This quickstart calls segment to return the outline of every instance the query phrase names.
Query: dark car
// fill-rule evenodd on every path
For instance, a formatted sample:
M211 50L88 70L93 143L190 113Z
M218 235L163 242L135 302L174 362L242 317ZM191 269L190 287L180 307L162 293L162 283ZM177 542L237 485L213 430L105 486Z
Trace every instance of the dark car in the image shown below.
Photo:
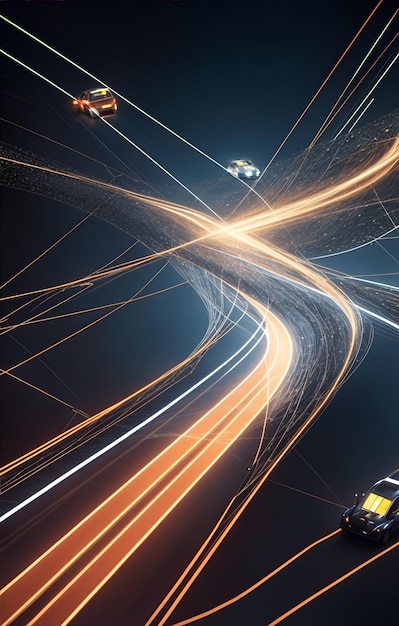
M399 468L389 476L377 482L364 494L360 498L355 494L355 502L353 506L345 511L341 517L340 526L343 529L382 544L386 545L391 537L399 533Z
M103 114L112 113L116 113L117 109L117 103L116 99L109 89L104 87L93 89L82 93L79 97L73 100L73 105L77 107L81 111L88 114L92 117L98 117Z

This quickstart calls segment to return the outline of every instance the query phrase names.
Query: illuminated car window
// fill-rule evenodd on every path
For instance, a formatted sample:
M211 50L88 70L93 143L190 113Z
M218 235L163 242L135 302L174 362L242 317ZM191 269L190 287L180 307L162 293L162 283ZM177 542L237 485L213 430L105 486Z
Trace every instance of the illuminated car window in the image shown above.
M375 494L371 492L367 496L364 501L361 508L379 515L384 515L387 513L388 509L392 502L392 500L387 499L382 496Z
M236 165L239 166L251 165L251 162L244 160L240 160L242 161L236 161Z
M104 90L100 90L93 92L89 93L89 99L90 101L94 101L106 98L111 98L112 96L111 92L109 90L103 89Z

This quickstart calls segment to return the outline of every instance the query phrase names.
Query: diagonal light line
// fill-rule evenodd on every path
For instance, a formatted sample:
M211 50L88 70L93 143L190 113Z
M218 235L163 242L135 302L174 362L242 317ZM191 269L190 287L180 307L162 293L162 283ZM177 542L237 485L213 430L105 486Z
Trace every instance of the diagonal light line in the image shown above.
M369 91L356 109L352 115L347 121L336 135L335 134L334 141L339 136L348 125L367 100L377 87L390 69L399 58L399 52L394 58L380 77Z
M262 329L262 322L260 322L257 328L251 337L232 355L204 377L184 392L175 398L159 410L106 446L85 459L74 467L55 479L23 501L9 510L0 517L0 523L9 518L30 504L68 478L99 458L146 426L201 386L225 367L229 364L241 353L248 349L230 368L224 375L226 375L240 364L244 359L248 357L261 341L263 337L263 333L258 337L253 345L248 348L249 344L254 340L256 336Z
M106 120L99 115L98 114L98 119L105 124L109 126L112 130L118 134L138 151L172 179L204 206L214 215L219 219L223 221L221 217L206 203L188 187L157 161L139 146ZM68 96L72 99L74 97L61 87L49 79L39 72L17 58L8 53L2 49L0 49L1 53L46 82Z
M399 540L397 542L372 557L366 561L362 563L320 590L307 598L276 619L270 622L268 626L275 626L283 621L291 615L328 591L347 579L351 576L369 565L386 554L399 546Z
M83 73L111 90L117 96L143 115L172 135L180 141L227 173L227 168L220 163L215 159L179 134L120 93L112 87L78 64L45 42L3 15L0 15L1 19L38 43ZM244 180L238 179L240 183L247 187L248 193L252 192L265 204L270 208L268 204L260 194L250 185ZM73 99L75 97L69 96Z

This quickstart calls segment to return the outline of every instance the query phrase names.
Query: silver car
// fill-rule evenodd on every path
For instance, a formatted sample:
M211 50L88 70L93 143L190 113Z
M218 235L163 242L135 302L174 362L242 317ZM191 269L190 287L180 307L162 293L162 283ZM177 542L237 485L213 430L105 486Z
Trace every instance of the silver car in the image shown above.
M261 172L251 161L242 159L231 162L227 169L229 173L237 178L244 179L255 179L259 178Z

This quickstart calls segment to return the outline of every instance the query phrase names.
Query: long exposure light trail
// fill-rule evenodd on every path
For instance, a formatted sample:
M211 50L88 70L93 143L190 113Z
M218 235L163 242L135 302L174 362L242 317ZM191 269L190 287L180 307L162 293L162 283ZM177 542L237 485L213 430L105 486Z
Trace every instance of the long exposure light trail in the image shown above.
M309 146L309 149L311 149L335 118L348 102L374 68L378 66L379 63L393 45L399 35L395 34L390 41L357 83L352 90L341 103L338 108L338 104L352 81L352 78L343 91L333 108ZM354 118L356 114L360 111L360 113L353 124L348 131L350 133L374 101L374 97L364 106L367 99L393 66L393 62L384 72L382 77L378 78L374 85L369 91L367 97L363 99L360 105L350 117L349 121L345 123L339 132L335 135L335 139L340 135L343 129L347 127L349 122ZM396 11L392 19L397 15L398 11ZM365 58L363 61L367 59L367 54Z
M394 224L392 229L390 229L381 235L370 240L366 242L343 250L311 257L309 260L312 261L339 256L362 249L385 238L389 235L399 230L399 225Z
M192 245L196 242L204 241L208 237L216 238L221 233L225 242L227 236L234 238L238 237L241 242L254 248L254 240L249 241L239 233L243 230L240 222L230 225L215 225L210 218L160 200L144 198L140 195L129 193L129 197L135 197L158 207L162 210L166 210L172 214L175 213L179 218L184 217L199 228L205 230L205 234L200 235L186 243L168 250L168 253L175 252L188 245ZM397 150L395 143L387 152L387 154L367 169L366 173L356 175L338 186L338 191L334 188L323 192L320 196L316 194L310 204L313 211L324 209L325 203L330 204L333 198L340 197L348 192L351 196L361 180L365 187L370 185L390 171L398 159ZM298 272L298 262L289 260L287 256L262 244L257 244L260 253L272 254L275 259L279 259L282 265L291 265L294 272ZM298 206L293 205L293 208L289 210L290 214L297 212L297 218L301 213L306 213L309 209L305 202L301 201ZM264 223L269 226L270 214L256 215L257 227ZM320 279L313 271L308 276L308 285L317 283ZM111 185L100 183L100 186L116 189ZM322 290L327 293L325 281L323 281ZM86 278L94 279L95 275ZM303 277L305 269L301 269ZM250 228L245 226L245 232ZM120 189L123 194L127 192ZM160 255L154 255L155 259ZM334 292L332 297L336 298Z
M175 623L174 626L185 626L205 618L216 613L241 600L264 584L286 568L316 547L335 536L341 532L338 528L330 533L323 537L322 537L311 543L273 570L242 592L218 605L191 617Z
M24 267L3 283L0 285L1 290L14 280L22 273L37 262L40 259L51 250L54 248L63 240L76 230L90 218L90 213L81 220L71 228L55 242L50 246L42 253L40 254Z
M386 47L359 82L355 88L343 103L338 107L339 103L350 86L365 64L380 41L397 16L399 10L397 8L370 48L360 63L343 91L332 108L310 145L309 148L313 146L333 120L341 109L368 74L382 56L389 48L398 36L397 33Z
M328 399L334 392L346 370L348 364L346 364L341 371L334 384L322 402L320 402L316 409L305 421L286 445L261 478L255 485L244 501L238 508L224 529L216 539L214 537L214 531L210 534L191 561L176 583L159 606L157 610L146 624L148 626L152 623L159 611L176 592L181 587L180 591L161 620L157 622L157 626L162 626L170 616L181 600L210 560L233 527L260 489L264 483L281 460L294 445L295 443L314 420L316 415L328 401ZM352 340L352 347L348 354L347 362L350 360L350 355L355 343L355 338L353 335ZM215 539L213 543L210 543L212 539Z
M61 313L57 315L48 315L49 312L55 308L65 304L70 299L66 299L59 303L58 303L52 307L41 312L35 316L24 321L7 326L3 326L3 332L0 332L0 336L23 326L45 323L51 321L77 316L99 311L110 308L129 303L129 300L118 301L86 308L83 308L65 313ZM178 288L187 285L185 281L139 296L135 297L134 302L152 297Z
M252 234L256 231L266 229L278 224L291 222L297 219L301 219L310 214L324 210L343 201L351 199L366 189L370 188L396 168L399 163L399 139L396 138L383 156L368 167L352 175L341 182L326 188L302 199L286 203L279 207L275 206L275 210L266 214L256 214L248 218L243 218L231 227L238 232L250 231Z
M139 516L139 538L132 532L136 518L125 527L109 545L104 549L75 577L46 606L30 623L37 623L42 616L51 617L60 614L59 602L68 616L64 623L68 623L115 572L132 554L173 509L188 492L217 461L240 434L247 428L249 414L254 420L254 408L267 397L263 378L259 383L254 386L252 381L248 393L242 388L234 390L230 406L227 427L220 428L213 425L212 431L202 439L208 443L203 450L192 460L182 470L156 498L157 508L152 512L149 504ZM178 498L170 505L170 491L173 498ZM238 395L234 394L236 390L242 392ZM234 412L235 418L230 418ZM70 612L73 606L77 608Z
M162 375L156 380L131 394L117 403L95 415L87 418L84 422L73 427L56 437L5 466L0 470L3 481L4 488L6 488L6 482L3 478L12 470L14 470L35 457L42 454L61 442L76 434L81 430L86 428L109 413L122 406L148 389L153 387L163 379L170 377L173 373L178 371L192 360L208 350L214 339L202 343L185 361L178 364L173 368ZM257 330L252 338L248 339L243 346L239 349L201 380L191 387L186 393L179 395L176 401L179 401L187 395L197 389L209 379L217 374L221 369L229 364L233 359L238 358L237 362L233 367L235 367L245 358L250 354L253 348L249 348L248 352L244 352L256 336ZM25 504L46 492L70 474L68 473L41 489L39 493L24 501ZM168 404L162 410L157 412L155 417L160 415L169 408L174 405L174 402ZM131 435L149 422L148 421L129 432ZM124 440L125 436L114 442L115 445ZM86 462L80 464L78 469L85 466ZM253 347L255 347L260 339L257 339ZM91 462L92 458L88 458L87 463ZM19 510L17 506L13 511ZM244 356L240 356L242 351ZM111 446L105 450L111 449Z
M270 205L255 191L261 203L234 220L220 218L216 207L210 207L125 135L103 120L122 139L137 149L207 209L207 215L184 205L126 190L120 186L39 165L11 157L1 157L8 166L5 183L17 186L18 176L35 177L35 192L46 196L47 188L58 185L63 199L81 190L81 198L113 194L111 223L118 224L118 208L126 208L137 235L153 253L134 261L101 269L75 281L3 297L3 303L29 297L53 297L63 289L89 284L165 259L181 269L188 283L198 278L205 306L214 311L203 339L190 355L147 385L123 397L0 469L3 473L14 471L45 453L50 460L58 456L53 449L78 434L84 441L86 428L117 411L124 411L132 400L149 391L154 396L169 379L179 378L214 345L235 322L221 303L226 298L252 320L251 337L243 324L246 334L239 349L187 389L139 424L54 480L0 517L2 523L77 472L110 452L124 440L143 429L201 387L209 393L211 379L219 383L224 377L224 392L204 408L185 417L187 425L172 440L110 494L91 510L81 513L76 524L44 548L42 554L23 567L1 590L6 626L21 617L28 624L69 624L134 553L145 543L214 465L250 427L258 435L254 462L260 465L234 497L187 565L178 574L146 624L165 624L279 463L307 431L349 375L359 354L362 340L362 312L398 329L398 324L356 302L349 276L339 277L313 265L306 255L296 256L273 242L274 233L308 220L323 221L327 213L353 213L359 205L353 203L397 171L399 162L399 138L382 138L373 161L369 158L340 170L317 186L285 198L281 196ZM237 596L182 623L187 624L240 600L303 555L340 531L336 531L314 542ZM376 559L370 559L280 616L273 624L278 623ZM293 128L285 142L383 1L379 1ZM2 15L2 19L87 75L95 77ZM13 378L13 371L59 345L61 340L0 372ZM221 165L133 104L129 103L184 143L224 169ZM2 51L4 55L67 95L65 90L17 59ZM238 368L251 354L251 371L236 381ZM380 206L395 229L395 221L376 193ZM106 211L93 210L90 214L108 219ZM397 60L398 54L378 81L373 90ZM236 370L233 385L228 387L232 370ZM35 323L36 314L24 322ZM130 300L122 300L116 305L125 306ZM220 300L212 295L218 288ZM140 230L144 219L149 226ZM62 343L76 334L64 336ZM77 332L91 328L90 323Z
M356 308L360 311L371 317L372 317L385 324L397 330L399 330L399 323L382 316L377 313L365 308L358 305L356 305Z
M248 241L239 233L243 230L248 231L249 226L242 227L240 222L230 225L215 225L210 218L181 207L177 207L164 201L144 198L140 195L129 192L129 197L137 198L148 203L157 206L162 210L166 210L172 214L176 213L178 217L185 216L192 223L202 230L206 229L205 233L181 245L168 250L162 254L175 252L185 247L204 240L209 236L216 237L222 232L225 241L227 236L236 237L248 245ZM330 204L332 199L347 193L352 194L361 180L366 188L388 172L398 160L397 145L394 145L379 161L368 168L366 174L358 174L338 186L338 191L334 189L324 191L320 196L316 194L310 204L313 212L325 208L325 203ZM259 251L280 260L283 266L289 263L294 271L298 272L298 262L290 260L287 256L262 244L257 244ZM302 200L298 206L294 205L289 210L290 214L296 213L298 218L301 213L307 213L310 207ZM264 224L269 225L270 219L270 213L256 216L256 226L260 228ZM319 276L312 271L308 277L310 285L320 280ZM116 189L113 185L98 183L103 187ZM94 274L85 278L93 281L99 274ZM60 176L75 177L70 174L61 173ZM323 281L322 290L328 292L325 287L325 281ZM111 268L110 272L117 271L121 268ZM82 279L69 284L80 284ZM160 254L156 254L150 258L159 258ZM39 170L46 170L47 168L38 167ZM120 189L120 192L126 194L125 190ZM253 239L249 244L254 247ZM27 167L29 164L19 163ZM17 163L14 159L10 161ZM302 267L302 276L304 271ZM141 263L140 259L137 264ZM99 416L103 415L102 411Z
M116 95L143 115L185 144L190 148L225 171L227 170L224 166L193 144L144 110L121 94L113 88L81 66L42 40L3 15L0 15L0 18L4 21L56 55L89 77L112 90ZM69 97L73 100L73 95ZM54 83L53 86L58 88Z
M3 327L3 330L0 334L0 336L20 326L25 326L34 323L44 322L53 319L47 314L61 306L75 299L93 286L93 282L86 282L79 286L83 287L78 291L62 299L61 301L51 305L32 316L27 318L18 324ZM125 305L135 302L144 297L149 297L149 293L144 296L142 294L151 284L163 272L167 265L166 261L141 287L135 293L133 297L128 299L104 306L92 307L89 309L73 312L69 314L61 314L57 317L60 318L78 314L79 312L100 311L106 308L112 308L116 310ZM10 317L14 314L14 310L10 313L8 313L8 317ZM54 320L57 316L53 316ZM45 318L42 316L48 316Z
M83 332L121 309L135 300L137 294L136 293L130 298L117 305L110 311L105 312L98 318L88 323L77 330L64 337L36 353L28 357L16 364L0 372L0 376L7 374L38 357L42 355Z
M374 98L372 98L364 107L362 111L360 112L358 116L355 120L353 124L349 129L348 132L350 133L355 127L369 108L373 103L374 102Z
M188 187L161 164L145 151L137 144L130 139L124 134L105 119L98 116L99 121L105 124L142 154L188 193L209 210L213 214L220 219L217 213L198 196ZM1 48L0 53L18 64L25 69L46 82L66 95L73 100L74 97L61 87L16 57L10 54Z
M232 444L276 392L283 381L291 361L291 339L283 325L270 312L264 311L268 327L268 333L275 333L265 358L261 358L257 366L246 379L225 396L202 418L122 487L110 498L49 550L35 563L3 589L3 602L7 616L5 625L10 623L73 562L113 525L150 490L163 485L163 480L183 462L181 473L171 479L170 487L163 487L155 497L154 504L160 497L166 509L162 514L157 507L155 514L149 506L143 512L149 511L149 527L140 530L133 548L126 556L126 542L123 537L125 530L115 539L122 542L123 560L117 563L118 568L190 489L197 483L200 478ZM75 532L78 528L82 538L79 544L74 543L75 557L51 577L47 555L57 554L62 547L63 559L70 559L71 549L63 543L71 537L75 543ZM104 516L105 506L112 516L128 501L128 508L120 513L110 522L100 524L101 532L86 544L93 531L87 530L87 523L94 524L93 529L100 527L94 516L99 512ZM95 583L102 586L109 577L109 570L104 574L104 563L97 574L105 580ZM107 568L113 569L110 559L112 555L106 550L99 554L98 558L106 555ZM177 491L172 504L168 495L168 489L173 487ZM141 518L142 513L125 527L130 534L130 527ZM79 602L88 602L87 591L80 587L84 597ZM89 584L94 584L94 577L91 571ZM191 452L199 449L197 456L193 458ZM37 570L39 563L43 573L39 576ZM124 490L128 488L132 492L129 497ZM70 610L71 604L69 599L65 606ZM185 461L189 454L191 459L187 465ZM24 602L22 596L31 594ZM37 590L31 593L32 583ZM77 600L76 589L72 596ZM123 502L119 506L116 497Z
M374 8L339 58L311 99L294 124L269 161L266 167L262 173L262 177L269 168L291 136L313 104L343 60L355 42L384 0L379 0Z
M190 214L186 209L182 208L177 210L179 215L189 215L189 219L203 229L205 223L211 224L210 220L203 217L199 219L196 215ZM161 207L165 210L165 208L170 211L175 212L177 208L166 203L162 203L153 199L152 200L153 203ZM386 170L381 172L382 166L375 165L374 168L371 168L373 172L376 171L375 176L382 175L384 174ZM224 235L230 234L230 237L233 233L231 226L221 228ZM366 178L366 181L365 185L372 184L376 178L372 178L371 184L369 180L369 176L368 172L367 174L359 177L362 179ZM347 183L343 186L344 190L348 187L352 190L355 185L352 183ZM311 208L320 208L320 199L318 204L315 200ZM336 193L330 191L330 192L327 196L329 202L331 195L336 197ZM206 226L207 233L211 232L211 225ZM390 149L395 157L395 150ZM356 183L358 182L359 178L357 178ZM219 232L217 228L215 232ZM200 236L197 240L201 240ZM179 249L177 246L175 250ZM389 164L389 158L387 160ZM193 241L190 242L192 245Z
M203 385L210 379L232 363L231 368L238 366L257 346L262 337L260 325L253 335L236 351L218 366L184 392L176 397L151 416L141 422L126 433L84 460L64 474L54 480L0 517L0 523L4 521L59 484L103 455L152 422L183 399ZM74 427L67 432L53 439L2 468L2 475L19 466L23 462L42 453L48 448L61 441L87 424L87 422L97 420L108 412L110 412L128 400L125 398L117 404L102 411L98 414L89 418L85 424ZM154 385L154 380L148 385L131 395L129 399L142 393L143 389ZM181 368L182 364L178 363L177 369ZM232 362L237 359L236 364Z
M353 118L361 108L383 79L399 58L399 52L390 63L386 69L373 86L368 92L359 105L352 116L349 119L342 127L339 132L335 135L334 140L338 137L349 124Z
M113 411L155 385L164 379L169 377L187 364L202 353L208 350L213 341L212 339L204 343L192 354L184 361L179 363L159 377L159 378L121 400L117 403L93 416L87 418L85 422L72 428L19 458L0 468L0 475L4 476L8 472L15 469L23 463L41 454L53 446L68 438L70 435L74 434ZM196 389L214 375L222 368L227 365L243 351L245 351L252 339L251 337L240 349L233 353L233 355L225 360L219 367L217 367L207 376L190 388L189 392ZM186 396L184 393L179 399ZM256 331L253 337L256 338ZM251 350L247 353L250 354Z
M35 385L15 375L16 374L9 373L9 376L21 383L28 386L46 396L69 408L78 413L84 417L89 417L84 412L78 409L67 402L58 397ZM0 477L2 476L1 467L0 469ZM2 493L4 493L4 488L2 485Z
M338 302L353 326L352 348L350 347L348 351L348 356L336 381L327 397L332 394L346 370L351 358L353 350L356 324L350 306L344 297L323 278L318 275L318 273L289 258L289 255L276 251L273 247L250 240L249 236L240 232L234 234L234 230L230 227L222 230L221 240L226 244L226 238L229 236L232 240L230 244L233 247L237 247L236 243L233 243L234 239L247 246L249 250L256 251L260 253L266 254L266 258L271 259L281 267L286 267L285 272L289 271L294 272L301 277L303 287L309 283L321 285L324 292L330 293L331 299ZM92 596L105 583L115 570L122 563L126 556L126 546L124 543L124 532L109 544L109 548L114 553L113 547L118 545L119 553L116 548L114 556L115 560L111 571L109 570L105 571L101 566L102 558L109 555L106 552L99 554L95 561L90 566L97 568L97 563L99 563L96 578L89 575L90 569L82 571L78 578L71 581L71 587L65 588L65 593L69 593L69 589L74 589L74 585L80 580L80 576L89 577L96 588L87 591L87 587L83 587L82 594L86 593L86 596L77 598L79 604L74 610L78 611ZM147 529L141 537L147 536L146 533L151 531L154 526L154 518L152 518ZM298 432L295 438L291 440L290 444L292 447L294 441L303 431L302 427ZM203 227L203 218L199 217L197 223L198 227ZM216 244L218 238L216 234L211 232L211 237ZM185 492L185 486L175 502L178 502ZM209 225L207 220L205 227L207 231L207 236L209 239ZM167 204L167 210L172 213L174 208ZM183 210L179 208L176 213L181 217ZM62 600L62 594L55 598L54 603L59 599ZM190 217L192 224L196 221L192 214ZM130 534L130 528L125 528L124 531ZM161 207L161 203L158 201L153 203ZM72 607L68 599L68 611ZM158 511L156 519L162 518ZM263 261L265 269L268 261ZM318 411L323 406L323 402L318 407ZM48 607L49 612L55 604ZM308 426L309 420L304 425L304 427ZM223 439L225 439L225 433L223 430ZM204 242L204 237L199 238ZM123 552L123 556L121 559L121 552ZM66 617L67 620L72 614ZM165 511L169 511L168 506ZM207 444L206 451L209 449ZM36 597L35 592L32 596ZM285 452L289 448L285 448ZM214 549L219 543L218 541ZM31 600L27 600L28 604ZM311 418L314 419L314 414ZM141 543L139 538L138 543ZM258 406L256 415L258 413Z
M276 619L270 622L269 626L277 626L277 625L302 608L328 591L358 572L370 565L378 559L381 558L399 546L399 540L376 554L372 557L351 570L344 575L338 578L323 588L294 607Z

